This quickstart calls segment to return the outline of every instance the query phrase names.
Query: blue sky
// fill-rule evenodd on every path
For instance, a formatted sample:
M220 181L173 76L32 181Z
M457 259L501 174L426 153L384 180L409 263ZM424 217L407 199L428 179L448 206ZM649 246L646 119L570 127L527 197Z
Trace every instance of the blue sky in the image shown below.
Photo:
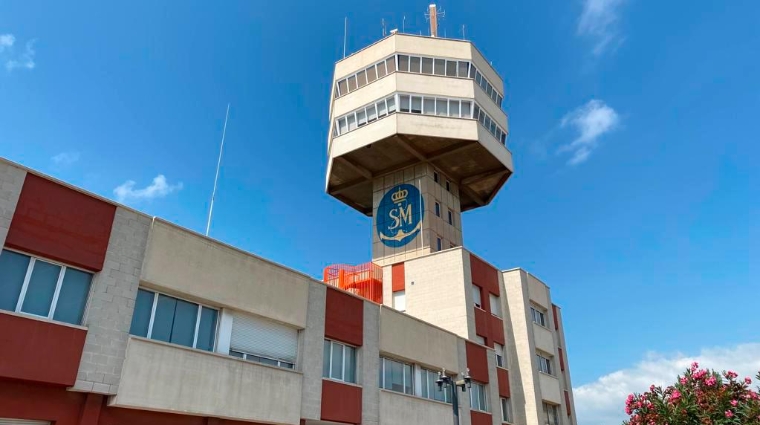
M626 390L639 389L631 378L652 362L672 365L691 357L710 359L716 364L747 361L736 367L760 368L760 318L755 313L760 287L757 262L760 234L758 191L749 178L759 159L757 117L760 110L759 2L648 2L640 0L576 0L547 4L525 1L440 1L446 13L440 32L459 38L461 26L506 80L505 108L511 117L508 144L514 156L516 172L490 206L463 215L465 246L503 269L522 266L550 284L554 300L563 307L570 360L582 423L601 423L602 416L617 419L624 399L608 383L621 378ZM348 51L354 51L382 37L381 19L398 28L406 15L406 31L425 32L425 1L270 2L132 2L116 5L99 2L2 2L0 10L0 155L114 199L121 196L129 205L199 231L203 230L227 101L232 103L212 236L318 277L325 265L336 262L358 263L370 260L371 221L323 193L331 66L342 55L343 17L349 17ZM604 400L589 398L590 389Z

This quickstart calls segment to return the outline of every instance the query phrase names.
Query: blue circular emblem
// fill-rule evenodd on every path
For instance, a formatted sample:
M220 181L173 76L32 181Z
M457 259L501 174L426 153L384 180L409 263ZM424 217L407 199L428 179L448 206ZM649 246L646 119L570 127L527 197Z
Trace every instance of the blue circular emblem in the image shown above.
M379 205L376 217L376 227L380 239L387 247L401 247L409 243L420 233L424 214L424 202L417 187L409 184L401 184L390 189L383 197Z

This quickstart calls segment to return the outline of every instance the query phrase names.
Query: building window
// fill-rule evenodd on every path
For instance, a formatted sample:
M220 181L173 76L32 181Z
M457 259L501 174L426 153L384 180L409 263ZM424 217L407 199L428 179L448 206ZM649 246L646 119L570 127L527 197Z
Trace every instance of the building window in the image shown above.
M413 394L414 389L413 380L413 365L386 358L381 357L380 362L380 388L407 394Z
M500 297L497 296L489 293L489 299L492 316L493 315L501 318L502 316L502 310L500 301Z
M543 403L544 419L544 425L560 425L559 406L547 403Z
M397 291L392 293L393 301L393 308L399 311L404 312L406 308L405 307L405 291L401 290L403 291Z
M451 186L450 181L447 180L446 183L445 188L446 186L446 190L450 192L450 184Z
M440 182L439 181L439 176L437 172L434 172L433 175L435 184L436 183Z
M541 326L546 327L545 313L534 307L531 307L531 313L533 322Z
M76 325L81 324L91 285L92 274L63 265L57 264L9 250L3 250L0 254L0 309L33 315Z
M448 222L451 226L452 225L454 224L453 219L453 212L450 210L448 210Z
M505 355L504 346L500 344L496 343L494 343L494 348L496 355L496 365L499 367L506 368Z
M139 288L130 330L130 334L208 351L212 351L214 347L218 312L217 310L191 302Z
M513 423L513 416L511 402L510 398L500 397L501 408L502 422L505 423Z
M469 392L470 396L470 405L471 409L478 411L487 412L489 411L487 394L485 385L477 382L473 382Z
M435 210L435 215L438 217L442 216L441 215L441 210L440 203L436 201L434 204Z
M539 368L539 371L551 375L555 374L552 365L552 361L550 357L547 357L541 354L536 354Z
M356 348L329 340L325 340L324 347L323 370L323 377L340 381L352 383L356 383Z
M230 344L230 355L248 360L279 367L294 369L295 365L298 347L298 331L294 328L260 317L234 312Z
M481 288L473 283L472 288L472 293L474 304L477 308L482 308L481 292Z
M441 251L442 249L442 239L439 237L437 237L436 240L437 247L437 251Z
M450 389L443 388L439 389L436 381L438 378L438 373L424 368L421 371L421 396L425 398L448 403L451 403L451 398Z
M395 72L395 55L388 58L358 72L342 79L337 82L335 93L336 98L347 94L375 81L390 73Z

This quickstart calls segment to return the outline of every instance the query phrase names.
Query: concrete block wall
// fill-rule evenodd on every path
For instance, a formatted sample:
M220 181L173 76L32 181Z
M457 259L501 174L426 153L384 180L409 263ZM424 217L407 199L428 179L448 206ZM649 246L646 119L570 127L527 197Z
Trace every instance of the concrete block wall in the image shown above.
M122 370L143 260L151 222L149 217L118 207L115 214L103 269L93 277L90 300L85 313L84 325L89 328L74 389L84 391L106 394L116 394Z
M460 391L459 405L460 409L460 425L471 425L471 413L469 397L469 393L463 393ZM466 343L464 339L458 339L457 347L459 362L459 369L458 373L466 372L468 367L467 364ZM457 379L461 378L459 375ZM491 379L489 375L489 380Z
M363 388L362 395L362 425L379 425L380 421L380 391L378 387L379 377L380 353L380 308L386 308L373 303L368 302L364 302L363 325L363 344L360 350L360 361L359 365L361 369L360 382Z
M26 171L6 163L0 162L0 247L4 246L5 242L24 182L26 175Z
M303 374L301 417L305 419L319 420L321 413L322 373L323 365L325 325L326 293L327 289L325 285L317 282L309 282L309 288L307 318L306 327L301 333L302 337L299 346L299 359L300 369Z

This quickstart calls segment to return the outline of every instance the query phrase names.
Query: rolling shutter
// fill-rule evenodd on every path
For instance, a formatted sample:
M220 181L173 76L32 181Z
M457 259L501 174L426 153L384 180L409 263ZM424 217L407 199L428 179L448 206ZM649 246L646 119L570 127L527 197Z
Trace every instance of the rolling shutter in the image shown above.
M294 328L264 318L238 313L234 313L233 318L232 333L230 346L232 350L293 363L296 361L298 341L298 331Z
M0 425L50 425L50 422L46 421L35 421L15 419L10 419L0 418Z

